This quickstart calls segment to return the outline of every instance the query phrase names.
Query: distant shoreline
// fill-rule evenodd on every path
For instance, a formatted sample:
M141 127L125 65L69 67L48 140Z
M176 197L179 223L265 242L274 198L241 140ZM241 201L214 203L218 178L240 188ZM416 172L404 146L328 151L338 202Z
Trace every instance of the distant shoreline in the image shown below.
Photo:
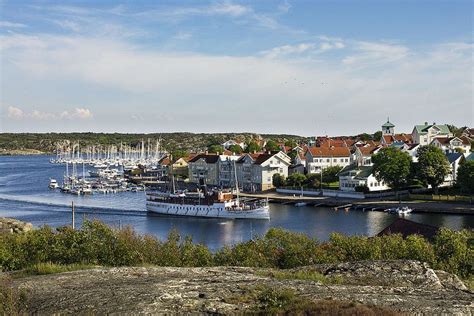
M10 150L0 150L0 156L21 156L40 155L47 155L51 154L51 153L38 150L34 149L14 149Z

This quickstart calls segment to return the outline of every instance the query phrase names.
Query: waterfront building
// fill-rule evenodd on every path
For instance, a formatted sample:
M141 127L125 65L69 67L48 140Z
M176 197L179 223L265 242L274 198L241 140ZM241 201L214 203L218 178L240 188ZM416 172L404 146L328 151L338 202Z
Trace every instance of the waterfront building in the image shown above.
M188 173L189 181L195 183L200 183L202 180L205 184L213 186L219 186L219 174L218 165L219 155L215 154L202 153L204 154L199 154L190 159L188 163Z
M218 178L219 186L223 188L235 188L235 183L236 175L235 177L236 169L236 161L242 156L238 155L219 155L218 164Z
M288 177L288 168L291 163L291 158L280 150L279 152L253 153L243 154L236 162L237 177L239 184L243 191L252 192L261 191L265 191L273 188L273 174L279 174L284 177Z
M188 161L194 157L195 156L191 156L187 157L182 157L178 159L173 163L172 163L171 167L173 174L179 176L184 177L188 177L189 174Z
M412 138L414 143L422 145L427 145L432 142L434 138L439 137L451 137L453 136L450 131L447 125L442 125L434 123L429 125L426 121L423 125L415 125L415 126L412 132Z
M309 147L305 154L308 173L320 173L322 169L324 169L328 167L337 166L345 167L351 164L352 160L352 155L349 147L328 147L324 146L322 147Z
M353 165L347 166L339 172L339 189L342 191L355 191L357 187L367 187L371 191L381 191L391 189L382 181L378 181L375 177L373 173L373 165L366 165L358 166L354 163Z

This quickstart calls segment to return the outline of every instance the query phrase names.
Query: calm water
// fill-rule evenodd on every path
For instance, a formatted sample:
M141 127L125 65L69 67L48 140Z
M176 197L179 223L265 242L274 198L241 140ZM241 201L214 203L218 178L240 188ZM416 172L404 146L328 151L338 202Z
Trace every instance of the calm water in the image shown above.
M327 239L330 233L336 231L351 235L374 235L391 223L398 216L381 212L337 211L327 208L303 207L275 204L270 204L271 220L231 220L161 217L148 215L145 210L145 194L141 192L135 193L129 192L107 195L96 194L91 196L73 196L48 189L49 177L54 178L61 182L65 169L64 165L49 164L49 156L24 156L0 157L0 217L11 217L30 222L37 226L47 224L53 227L70 224L70 205L73 200L77 208L76 221L80 224L84 216L89 219L96 218L112 225L132 225L137 232L155 235L160 238L165 238L171 228L176 228L184 235L191 235L194 241L205 244L212 249L216 249L226 244L232 244L250 239L257 234L264 234L270 227L279 227L308 234L323 240ZM453 229L474 228L474 216L422 214L412 214L408 217L414 221L437 226L446 226Z

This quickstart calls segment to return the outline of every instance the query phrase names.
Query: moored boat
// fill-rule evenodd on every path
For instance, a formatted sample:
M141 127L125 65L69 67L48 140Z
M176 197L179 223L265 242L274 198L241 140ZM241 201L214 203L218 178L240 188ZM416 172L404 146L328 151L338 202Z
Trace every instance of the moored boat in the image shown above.
M146 208L148 212L165 215L216 218L245 219L270 219L269 208L268 204L266 200L259 200L245 201L238 198L233 198L232 192L217 191L207 192L184 192L174 193L168 192L150 191L146 193L147 197Z

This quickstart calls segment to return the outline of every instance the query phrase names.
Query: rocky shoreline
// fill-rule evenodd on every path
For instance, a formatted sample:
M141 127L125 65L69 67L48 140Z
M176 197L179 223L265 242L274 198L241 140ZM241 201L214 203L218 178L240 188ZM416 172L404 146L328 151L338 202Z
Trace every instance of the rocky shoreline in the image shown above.
M249 311L257 302L242 299L253 287L264 286L273 289L287 289L308 300L315 301L349 302L366 306L376 306L401 314L452 315L472 315L474 311L474 296L456 276L445 272L432 270L425 264L415 261L393 260L395 261L366 261L351 263L317 265L290 270L279 270L237 267L180 268L166 267L131 267L103 268L47 275L26 277L14 280L14 286L27 293L28 312L41 315L46 314L177 314L187 313L233 315ZM313 280L276 278L273 274L279 271L302 273L317 272L327 277L336 277L341 281L336 284L326 284Z
M25 222L21 221L11 218L1 218L0 216L0 233L20 233L29 231L33 229L33 225L30 223Z
M49 153L42 151L34 149L11 149L13 150L0 149L0 156L7 156L26 155L44 155Z

